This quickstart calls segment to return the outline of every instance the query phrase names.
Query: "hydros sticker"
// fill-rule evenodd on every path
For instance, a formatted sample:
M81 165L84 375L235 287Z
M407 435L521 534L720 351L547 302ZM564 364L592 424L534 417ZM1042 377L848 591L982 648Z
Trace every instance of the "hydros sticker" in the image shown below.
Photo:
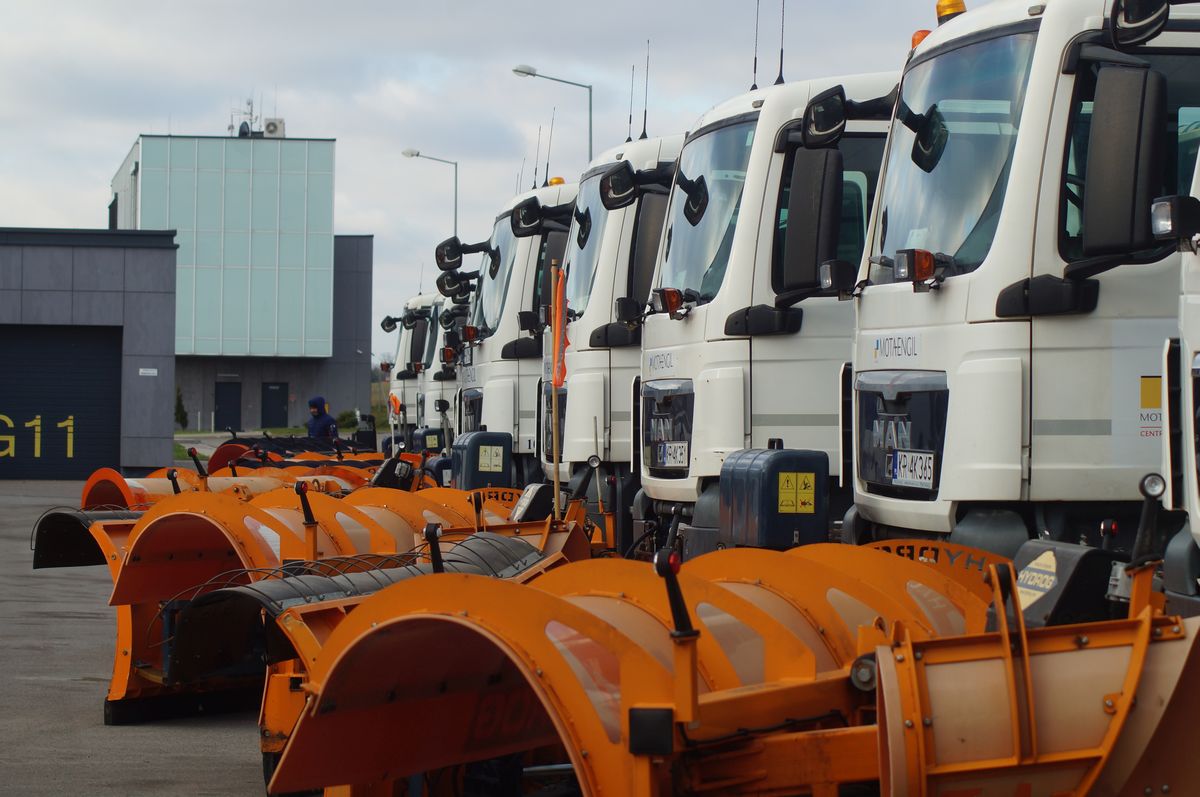
M1046 551L1021 570L1017 577L1017 589L1021 608L1028 608L1050 591L1057 585L1057 564L1055 555L1053 551Z
M902 361L918 357L921 350L920 336L911 333L903 334L886 334L875 337L872 346L872 358L875 363L893 362Z

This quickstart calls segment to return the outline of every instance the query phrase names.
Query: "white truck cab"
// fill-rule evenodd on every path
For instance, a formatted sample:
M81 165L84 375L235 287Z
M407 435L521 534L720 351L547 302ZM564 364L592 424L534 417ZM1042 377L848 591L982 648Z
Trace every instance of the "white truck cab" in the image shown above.
M825 452L832 475L841 471L840 380L851 353L853 310L820 290L817 269L825 257L857 258L861 249L885 140L889 108L884 106L878 120L853 121L837 147L807 147L803 114L812 97L840 84L854 99L874 99L894 89L896 75L881 74L788 83L750 92L718 105L700 117L684 142L672 189L656 269L651 310L643 322L640 380L633 407L639 433L635 453L643 484L634 508L640 538L656 528L660 537L673 511L682 515L685 556L717 547L718 480L726 455L746 448L764 448L779 439L785 447ZM850 491L834 476L833 500L842 508L849 504ZM827 182L838 195L823 207L811 201Z
M389 439L403 441L405 448L412 449L412 432L421 424L418 402L420 371L430 343L430 325L434 302L441 299L435 295L421 295L407 300L399 317L387 316L381 321L381 328L388 333L399 330L390 378L388 405L388 423L390 434L383 442L388 443Z
M566 320L565 383L558 391L560 453L559 476L564 484L577 477L593 458L599 465L599 478L590 482L590 502L613 517L614 544L631 543L628 514L639 475L632 467L633 428L631 406L641 361L641 332L616 318L616 301L630 298L643 307L648 299L675 163L683 143L683 134L627 142L596 157L581 177L562 265L565 282ZM552 390L553 330L549 324L545 329L539 449L546 477L553 478ZM611 193L614 170L625 167L636 190L618 198L601 196L605 189Z
M1176 193L1183 175L1192 175L1196 147L1183 145L1179 130L1200 117L1200 13L1173 7L1165 30L1142 44L1113 45L1112 0L1057 0L1032 6L1023 0L999 0L952 18L916 46L905 67L864 256L856 277L838 283L857 302L852 422L856 508L845 516L849 538L950 534L950 540L1011 554L1030 536L1094 544L1105 519L1132 533L1140 506L1139 481L1160 464L1160 349L1177 327L1179 255L1150 236L1150 203L1155 196ZM1122 15L1118 35L1131 40L1138 30Z
M437 283L443 296L470 301L470 314L462 328L448 331L442 361L452 352L458 370L456 434L484 429L512 435L515 487L542 480L542 473L537 451L537 420L538 386L542 371L541 324L538 319L539 310L547 300L548 269L552 260L561 260L577 187L554 177L547 186L514 197L496 218L490 239L479 244L464 245L455 237L440 244L434 256L442 272ZM460 270L464 255L483 253L478 269L467 273ZM528 220L518 236L514 231L514 210L524 214Z

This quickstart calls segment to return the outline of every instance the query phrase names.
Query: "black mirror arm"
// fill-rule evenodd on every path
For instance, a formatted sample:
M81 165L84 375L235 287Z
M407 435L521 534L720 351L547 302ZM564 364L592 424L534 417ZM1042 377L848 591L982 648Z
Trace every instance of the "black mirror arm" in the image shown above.
M868 100L858 101L847 99L845 103L845 115L848 120L875 120L886 121L890 119L893 111L896 107L899 94L899 85L897 84L889 94Z
M1063 277L1070 280L1084 280L1106 272L1125 264L1137 265L1156 262L1168 256L1176 251L1175 246L1166 246L1131 255L1107 255L1084 259L1070 263L1064 268Z
M808 298L823 295L823 290L818 286L814 286L788 291L777 295L774 304L776 308L786 308L791 307Z

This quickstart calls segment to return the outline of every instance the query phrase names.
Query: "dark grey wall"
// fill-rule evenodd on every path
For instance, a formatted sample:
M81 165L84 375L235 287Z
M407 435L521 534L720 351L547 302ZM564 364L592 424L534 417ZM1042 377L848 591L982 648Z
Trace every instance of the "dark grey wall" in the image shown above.
M121 418L121 462L112 465L132 469L163 467L172 461L175 370L174 346L176 273L174 231L121 231L0 228L0 323L30 325L123 326ZM157 376L139 376L142 368L157 368Z
M248 430L261 428L261 395L263 382L287 382L290 396L288 419L290 425L301 426L308 418L307 400L314 395L324 395L334 416L343 411L356 408L365 413L370 411L370 353L373 264L373 236L367 235L335 236L332 335L332 357L326 358L209 357L181 356L176 359L176 375L189 416L188 429L195 429L199 412L201 430L209 431L214 405L215 382L231 381L242 383L242 428Z

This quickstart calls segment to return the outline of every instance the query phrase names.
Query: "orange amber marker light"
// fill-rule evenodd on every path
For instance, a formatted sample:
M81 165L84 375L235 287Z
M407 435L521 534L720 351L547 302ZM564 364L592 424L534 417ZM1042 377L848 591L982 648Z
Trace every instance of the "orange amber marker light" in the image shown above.
M936 7L937 20L939 25L943 24L954 17L966 12L966 6L964 0L938 0Z
M456 353L454 347L444 347L441 352L441 358L443 363L448 364L452 364L454 361Z
M468 342L473 342L478 339L479 331L477 326L467 325L462 328L462 339Z
M663 288L658 291L660 298L661 310L669 315L674 316L683 304L683 298L682 293L679 289L673 288Z
M915 48L930 35L931 31L927 29L922 29L913 33L911 40L911 48Z
M927 250L913 250L912 278L914 282L922 282L930 280L934 277L934 257L932 253Z

